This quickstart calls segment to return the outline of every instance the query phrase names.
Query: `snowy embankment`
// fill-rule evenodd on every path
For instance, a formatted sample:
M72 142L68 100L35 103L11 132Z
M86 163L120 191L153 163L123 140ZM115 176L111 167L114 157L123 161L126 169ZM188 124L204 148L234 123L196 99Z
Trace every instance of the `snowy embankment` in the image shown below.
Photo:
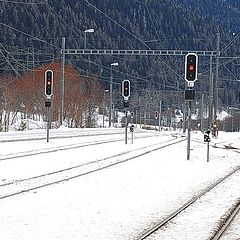
M160 150L116 166L59 184L36 190L13 197L0 200L1 217L0 222L1 240L8 240L31 239L37 240L50 239L63 240L68 239L75 240L128 240L135 239L145 230L180 206L195 194L212 182L221 177L236 167L240 165L239 154L230 150L218 148L210 148L210 162L206 163L206 144L192 141L190 160L186 160L186 142ZM0 174L2 182L19 177L29 176L64 166L76 164L87 158L98 159L111 154L121 152L125 149L129 149L146 144L146 139L135 140L133 145L125 145L124 141L113 143L57 152L10 160L6 163L0 162ZM230 138L228 134L220 133L219 138L211 142L228 143ZM239 146L239 133L231 136L231 140L235 141L234 146ZM150 139L151 142L163 139L162 133L154 133L156 137ZM204 140L201 133L193 134L192 139ZM198 236L203 233L205 225L198 224ZM27 143L35 147L40 142L32 141ZM50 144L55 144L56 140L52 140ZM11 145L17 147L17 142ZM175 232L176 236L181 233Z

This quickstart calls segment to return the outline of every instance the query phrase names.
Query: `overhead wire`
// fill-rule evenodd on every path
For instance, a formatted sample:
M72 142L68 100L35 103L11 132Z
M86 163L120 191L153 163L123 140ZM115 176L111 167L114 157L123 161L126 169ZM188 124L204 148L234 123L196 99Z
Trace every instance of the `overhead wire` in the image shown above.
M33 4L46 4L46 0L44 1L37 1L31 2L17 1L4 0L0 0L0 2L8 3L19 4L30 4L28 5Z
M77 35L81 37L81 39L83 39L82 36L78 35L80 34L74 30L69 24L64 21L60 15L55 12L57 11L54 11L54 10L48 3L46 4L49 9L61 20L64 24L73 30L73 32L77 34ZM89 62L93 63L95 62L89 61L86 59L82 58L85 62ZM95 64L100 66L103 67L110 69L110 67L106 67L102 65L98 64ZM94 49L95 47L91 45ZM115 69L112 70L115 71ZM123 73L122 71L121 73Z
M144 42L134 34L129 31L124 27L116 21L99 9L97 8L89 2L90 1L85 0L88 4L89 5L93 7L99 12L112 21L120 27L126 31L132 36L141 42L149 49L151 48ZM46 40L43 40L35 37L29 34L23 32L19 30L5 24L1 23L0 24L7 26L25 35L33 38L46 44L48 44L57 48L60 49L59 47L53 44L48 43ZM74 30L69 24L65 22L53 8L47 3L46 2L46 6L62 21L65 25L69 27L78 35L80 34ZM180 76L177 72L172 69L169 65L164 62L163 63L167 65L166 66L178 76ZM146 6L146 1L145 3L138 1L136 1L142 4L145 4L149 14L149 11L147 4ZM156 31L156 28L152 18L150 17L151 21ZM147 65L148 66L150 66L145 63L145 62L143 63ZM111 68L107 67L105 67L109 69ZM156 70L153 69L155 73ZM116 71L114 68L113 71ZM103 67L102 64L101 67ZM157 31L156 32L158 35ZM82 38L81 35L80 37ZM119 58L121 59L120 56Z
M39 38L27 33L13 27L7 24L0 22L0 26L1 25L8 28L20 33L26 36L30 37L34 40L36 40L40 42L44 43L50 46L60 49L60 47L50 43L45 40Z
M0 23L0 25L4 26L5 27L9 28L22 34L26 36L31 38L31 39L39 41L54 47L60 49L59 47L55 45L50 43L45 40L38 38L32 35L22 31L9 25L4 23ZM68 24L55 12L51 6L47 3L46 6L66 25L72 29L78 36L79 34ZM116 70L116 71L122 74L124 74L131 77L133 79L135 79L145 81L145 79L134 76L127 73L124 73L120 71ZM14 61L18 62L24 69L29 70L26 66L23 65L11 55L9 51L8 51L4 48L5 51L8 52L8 53ZM109 69L111 68L107 67L104 66L91 61L92 64L98 65L105 68ZM85 58L84 61L86 61ZM115 72L115 69L113 69L114 70ZM34 71L33 69L32 71ZM13 69L13 66L12 67Z
M122 29L128 33L133 37L142 43L147 49L151 50L151 49L148 44L147 44L141 39L127 29L115 20L98 8L92 4L87 0L84 1L91 7L95 9L95 10L103 15L118 26ZM180 75L175 72L169 65L170 64L168 64L160 58L159 57L160 62L162 62L167 68L173 72L178 76L180 77ZM143 4L146 4L144 3L140 2Z
M223 64L224 68L230 73L233 78L233 79L238 80L238 79L227 66L224 65L226 64Z
M79 34L79 33L75 31L75 29L65 21L63 19L48 3L46 3L47 8L49 8L58 18L58 19L71 29L74 33L81 37L81 39L85 39L80 35Z
M123 74L129 77L134 80L137 80L146 81L146 79L144 79L148 77L147 75L145 78L142 77L137 77L131 74L124 72L123 72L119 70L111 68L113 69L111 70L119 74ZM105 69L109 70L109 67L107 67L103 65L97 63L87 59L81 59L84 61L90 63L94 65L102 68ZM85 72L88 72L85 70L81 69L81 70ZM79 69L81 68L77 67L75 64L74 66ZM109 82L110 82L109 78L108 81Z
M160 38L159 34L157 30L154 22L151 15L147 4L145 2L145 6L147 10L149 16L153 26L154 26L155 32L157 34L158 38ZM165 64L169 69L170 67L170 70L174 72L176 76L177 76L181 78L183 77L181 76L175 71L165 62L159 57L160 61Z
M237 40L240 36L240 33L238 33L229 43L228 45L223 48L220 52L220 54L230 48Z
M141 42L147 49L149 49L151 48L138 37L134 34L128 30L120 24L115 20L109 16L109 15L105 13L101 10L92 4L87 0L84 1L88 3L87 4L103 15L107 18L112 22L116 24L119 27L128 33L134 38Z
M0 23L2 25L20 33L26 36L30 37L35 40L39 41L54 47L60 49L59 47L46 41L46 40L41 39L31 35L13 27L3 23ZM46 3L46 5L61 21L78 35L80 34L77 32L67 23L60 17L48 3ZM100 12L109 18L113 21L119 26L136 38L143 43L146 47L150 49L148 45L144 43L144 42L129 31L114 20L110 17L104 13L100 10L99 10ZM87 1L87 3L94 7L96 6L94 6ZM115 69L114 70L115 72Z

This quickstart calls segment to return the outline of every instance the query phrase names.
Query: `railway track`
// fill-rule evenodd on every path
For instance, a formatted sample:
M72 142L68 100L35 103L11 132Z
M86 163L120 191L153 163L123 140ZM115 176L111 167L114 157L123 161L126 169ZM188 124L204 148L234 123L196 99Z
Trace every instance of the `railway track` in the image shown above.
M235 217L239 214L240 214L240 198L235 205L231 208L228 215L223 219L221 221L217 230L214 235L210 240L221 240L223 235L227 231L231 224L234 220Z
M57 139L76 138L82 138L98 136L124 135L124 129L120 128L115 128L117 129L94 129L94 131L89 130L91 129L85 130L81 130L75 129L71 131L71 129L67 131L56 129L51 129L50 132L50 142L52 138L53 139ZM0 143L16 142L27 141L42 140L46 140L46 130L42 130L40 131L18 132L14 132L14 134L8 132L6 133L1 133L0 136ZM142 131L135 131L136 134L142 133L144 134Z
M166 231L167 227L167 224L174 221L175 218L188 209L189 209L193 206L195 202L201 198L206 195L225 181L229 178L233 176L235 174L239 173L240 169L240 166L239 166L223 177L214 183L210 185L198 194L196 195L186 203L179 208L171 214L166 217L155 225L144 232L138 237L137 236L136 240L158 239L157 235L159 230L164 228ZM238 200L238 204L236 204L230 214L226 218L222 219L221 218L221 222L220 226L225 226L225 222L226 224L226 228L229 224L227 223L236 215L239 210L239 202ZM211 240L218 240L221 238L219 238L225 230L224 227L223 228L215 230L215 234ZM156 238L153 236L156 235Z
M162 234L158 235L158 231L163 228L165 232L170 222L175 222L174 220L183 212L191 208L195 203L197 201L201 198L206 195L222 183L235 174L240 172L240 166L239 166L225 176L209 186L197 195L195 196L171 214L159 222L155 225L144 232L140 236L135 239L138 240L142 240L165 239L160 237ZM240 199L238 199L230 208L227 215L222 216L218 223L218 227L214 230L212 236L208 240L221 240L222 235L227 231L229 226L237 214L240 214ZM216 143L209 145L214 148L218 148L239 153L240 153L239 148L231 145L235 144L231 142L228 143L224 142ZM205 144L201 139L195 139L191 141L199 143ZM185 238L188 239L190 238Z
M214 148L218 148L222 149L231 150L235 152L240 153L240 147L237 147L233 145L240 141L240 139L236 139L236 142L229 141L227 142L216 142L212 141L210 142L210 146ZM207 144L205 143L204 143L202 139L198 138L194 139L191 140L194 142L199 142L197 143Z
M180 139L175 137L173 139L153 144L143 147L121 153L104 158L95 160L95 161L88 162L59 170L36 176L30 178L22 179L0 185L0 199L2 199L10 197L33 190L41 188L52 185L58 183L66 181L99 171L137 158L150 153L172 145L185 141L185 137ZM77 146L74 146L75 149Z
M59 146L43 147L45 148L27 150L14 153L14 152L9 153L5 154L0 154L0 161L2 161L10 159L19 158L37 155L42 154L50 153L58 151L68 150L73 149L97 145L109 143L123 141L122 133L121 132L121 137L116 137L114 138L111 136L120 135L120 133L115 133L117 134L110 133L112 134L102 134L92 135L89 137L95 136L99 136L104 137L104 139L89 141L87 141L79 143L66 144ZM135 139L148 138L154 137L153 135L147 134L142 134L144 135L139 134L139 136L135 136ZM83 136L74 135L76 136L65 136L65 138L78 138ZM38 137L35 139L29 138L27 141L35 140L39 140ZM62 139L62 136L56 136L56 139ZM110 136L110 139L106 139L106 136ZM27 140L23 139L20 141L25 141ZM5 143L8 142L12 142L10 141L5 141ZM20 140L16 140L19 142Z

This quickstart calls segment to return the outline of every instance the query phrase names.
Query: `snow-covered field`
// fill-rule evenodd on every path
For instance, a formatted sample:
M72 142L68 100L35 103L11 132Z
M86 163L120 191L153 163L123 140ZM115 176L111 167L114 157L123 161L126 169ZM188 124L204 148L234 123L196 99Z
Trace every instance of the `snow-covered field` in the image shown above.
M64 182L0 200L0 240L6 240L88 240L134 240L143 232L176 209L209 184L240 165L239 153L221 148L210 148L210 162L207 162L207 148L203 141L203 134L199 133L192 133L192 139L191 148L190 160L187 160L187 141L151 153L124 163L87 175ZM26 157L16 158L0 161L0 184L11 181L32 176L75 165L87 160L91 161L145 146L145 145L165 140L173 132L152 132L153 138L134 139L134 144L124 145L124 130L122 130L122 141L111 143L59 151ZM215 217L224 215L227 208L211 208L216 198L216 193L198 202L207 201L210 207L205 212L213 211L210 218L207 214L202 218L197 211L178 218L180 225L174 222L169 226L159 239L180 239L199 240L208 239L214 226ZM21 149L22 153L26 149L35 151L40 148L48 148L87 141L86 138L66 138L64 139L50 139L49 143L44 140L36 140L21 142L1 143L2 156ZM218 139L212 139L211 145L221 146L225 144L240 148L240 133L226 133L220 132ZM232 192L222 191L221 196L225 201L233 202L240 197L239 176L232 180ZM240 228L235 227L232 235L226 239L230 240L235 239L240 233ZM189 228L193 235L189 239ZM15 133L9 133L13 138ZM206 224L211 227L206 229ZM98 140L98 136L92 137Z

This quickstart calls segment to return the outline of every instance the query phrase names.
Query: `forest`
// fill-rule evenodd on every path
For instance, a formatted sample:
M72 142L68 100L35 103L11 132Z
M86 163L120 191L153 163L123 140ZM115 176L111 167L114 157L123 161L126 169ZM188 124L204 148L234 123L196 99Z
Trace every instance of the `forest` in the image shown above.
M51 69L54 73L54 79L60 79L60 62L52 62L54 63L44 65L31 72L28 72L16 78L12 76L4 76L2 82L5 86L2 92L2 109L5 110L1 112L0 119L2 123L2 130L7 131L16 119L19 113L22 119L28 119L39 120L44 119L46 122L46 112L45 105L46 97L43 90L45 87L44 75L46 70ZM102 107L104 103L101 97L102 93L102 89L97 79L93 77L81 76L77 70L70 65L65 65L65 80L68 84L65 84L65 95L64 102L65 106L64 111L65 121L69 127L94 127L94 115L96 110L96 106ZM51 114L52 122L58 123L60 110L59 108L60 104L60 81L53 81L53 89L54 93L52 99Z
M95 0L74 0L22 1L0 1L0 34L1 127L1 131L7 131L17 115L21 113L23 118L45 118L44 71L50 68L54 70L54 91L52 113L53 122L57 122L59 118L61 56L62 38L66 38L66 49L146 49L203 51L216 51L217 41L217 32L220 31L220 61L218 85L219 110L225 110L232 115L238 113L233 109L238 109L240 104L239 59L239 7L236 0L226 1L202 1L197 5L195 1L143 0L124 1L110 0L101 1ZM64 114L66 123L70 127L95 127L94 113L97 108L108 112L109 102L109 89L110 79L113 78L114 109L122 111L121 81L128 78L131 82L131 93L130 110L142 112L144 122L149 115L149 121L154 118L154 112L159 109L160 100L163 114L166 118L166 125L171 121L171 116L184 109L184 92L186 85L184 78L184 56L144 56L132 55L128 56L66 55L65 83L66 93L64 100L66 106ZM204 95L203 108L208 109L209 97L210 60L206 57L199 57L199 76L196 82L196 101L194 107L195 114L199 112L202 96ZM213 77L216 77L216 61L213 61ZM113 62L118 62L118 67L111 67ZM92 33L85 30L94 29Z

